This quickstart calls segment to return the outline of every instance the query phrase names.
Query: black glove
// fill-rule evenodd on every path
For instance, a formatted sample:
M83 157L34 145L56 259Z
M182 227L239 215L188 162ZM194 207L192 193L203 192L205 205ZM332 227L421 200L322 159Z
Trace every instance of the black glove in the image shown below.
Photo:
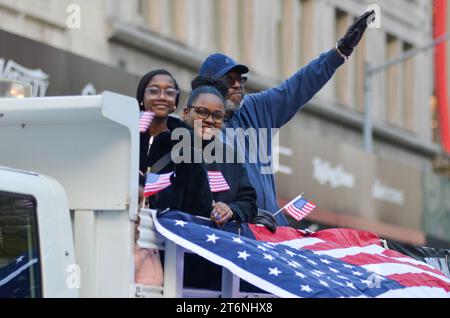
M277 228L277 223L275 217L269 212L264 210L258 209L258 213L257 214L249 223L254 224L264 225L270 232L275 233Z
M347 57L348 57L352 54L353 50L359 43L364 33L367 28L368 23L375 21L375 11L371 11L367 12L360 17L348 28L346 33L344 37L338 42L337 47L340 52Z

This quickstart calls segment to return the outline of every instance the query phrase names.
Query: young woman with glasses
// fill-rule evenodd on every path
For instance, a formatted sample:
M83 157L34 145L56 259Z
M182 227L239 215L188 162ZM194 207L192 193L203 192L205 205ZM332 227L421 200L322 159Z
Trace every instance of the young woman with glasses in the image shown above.
M210 218L220 227L232 220L240 222L249 222L257 215L256 192L251 184L244 166L236 162L226 162L226 146L222 144L224 157L215 162L204 163L208 172L221 173L229 189L220 189L213 193L214 207ZM189 126L193 128L195 134L202 139L202 151L214 142L219 141L225 115L225 97L228 91L227 87L219 80L199 77L193 81L192 86L193 90L187 102L187 107L183 113L183 118ZM185 259L186 272L190 274L185 277L185 286L193 288L206 288L212 290L220 290L221 282L221 267L208 262L195 254L186 254Z
M141 187L146 182L143 176L148 172L159 174L174 173L171 178L171 186L157 194L149 198L149 207L162 210L168 208L202 216L209 217L211 210L212 200L205 168L201 163L188 163L174 164L171 155L172 149L177 142L171 140L171 132L179 127L190 129L181 119L170 116L177 108L180 96L179 87L174 77L165 70L156 70L148 73L142 77L137 90L137 98L141 111L149 111L155 114L154 118L149 128L145 133L141 133L140 142L140 155Z
M209 217L212 209L212 197L205 168L202 164L188 163L175 164L172 160L171 155L172 148L176 144L171 139L171 132L179 127L189 128L183 121L169 115L175 111L178 105L180 96L179 87L174 77L168 72L164 70L155 70L144 75L139 84L136 97L141 111L154 112L154 118L146 132L140 134L140 193L142 197L145 184L147 172L162 174L175 172L171 177L171 185L166 189L148 198L148 207L160 210L171 209ZM163 271L160 259L160 252L156 249L145 249L136 245L135 252L135 279L137 283L155 286L162 286L163 280ZM136 241L139 234L136 230Z
M231 219L237 220L241 222L248 222L257 214L256 197L256 193L249 180L245 169L242 164L236 162L233 150L226 147L226 145L220 142L223 152L223 158L216 158L213 152L211 156L220 160L213 162L207 161L205 164L208 171L221 172L230 189L229 190L212 193L215 204L213 213L211 217L213 221L220 225L227 223ZM223 126L225 115L225 97L227 93L227 88L222 81L202 77L198 77L192 82L193 90L188 100L186 109L184 111L183 118L190 127L194 129L194 133L202 139L203 144L202 151L220 134ZM233 162L227 162L227 151L233 151ZM204 157L208 154L204 152Z

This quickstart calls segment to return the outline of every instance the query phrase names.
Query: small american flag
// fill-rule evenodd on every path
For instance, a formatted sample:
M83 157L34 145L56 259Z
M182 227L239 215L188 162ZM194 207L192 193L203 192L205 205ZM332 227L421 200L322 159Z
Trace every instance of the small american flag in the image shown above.
M155 114L152 112L141 112L140 117L140 133L145 133L148 129L153 119Z
M295 220L300 221L313 211L316 207L316 205L304 199L300 196L295 199L286 205L283 209L291 216L295 219Z
M171 185L170 179L171 175L175 172L171 172L171 173L164 174L158 175L160 174L149 173L147 174L147 178L144 190L144 197L148 197L152 196L165 189Z
M228 191L230 190L230 187L224 177L221 171L208 171L208 175L209 183L211 190L212 193L216 193Z

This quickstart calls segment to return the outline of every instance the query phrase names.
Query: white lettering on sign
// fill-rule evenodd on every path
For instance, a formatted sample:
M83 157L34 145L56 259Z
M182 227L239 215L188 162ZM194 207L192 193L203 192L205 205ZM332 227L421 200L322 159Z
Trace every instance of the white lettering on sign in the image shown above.
M404 192L398 189L389 186L384 184L379 180L377 179L374 183L372 189L372 194L373 198L386 202L394 204L401 206L404 206L405 203Z
M5 64L5 59L0 59L0 77L29 84L33 87L32 96L35 97L45 97L49 84L49 75L45 73L40 69L32 70L34 69L29 69L19 64L12 60L10 60Z
M328 162L317 157L313 159L313 177L319 184L324 185L329 184L333 189L341 187L353 188L355 183L355 179L353 175L345 171L341 164L334 167Z

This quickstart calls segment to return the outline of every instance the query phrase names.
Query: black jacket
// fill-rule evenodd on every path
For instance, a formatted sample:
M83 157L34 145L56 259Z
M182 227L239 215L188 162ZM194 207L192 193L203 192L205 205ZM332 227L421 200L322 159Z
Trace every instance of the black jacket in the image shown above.
M206 165L208 171L221 171L224 177L231 189L225 192L213 193L213 198L215 202L222 202L228 205L235 214L234 219L238 220L245 223L248 222L256 216L257 212L257 194L249 179L247 172L243 164L237 163L212 163Z
M206 217L209 218L212 210L212 198L205 166L200 163L186 163L174 164L173 160L168 160L167 164L164 164L162 168L152 172L160 174L175 172L171 179L171 186L155 195L149 198L150 208L164 210L168 208ZM171 141L171 132L177 128L183 128L190 129L185 123L178 119L169 116L167 124L169 131L163 132L154 138L152 145L149 152L149 146L150 136L149 132L141 134L140 145L140 171L145 174L149 167L153 167L160 159L165 157L169 158L173 146L180 141ZM193 157L194 148L190 148L191 154Z
M216 163L206 164L194 163L186 163L174 164L170 159L157 173L161 174L175 171L175 175L171 179L172 186L149 198L150 208L164 210L168 208L202 216L209 218L212 210L212 200L225 203L233 210L235 219L244 222L249 222L257 213L257 207L256 203L257 197L256 192L251 184L244 166L240 163ZM194 133L187 124L176 118L169 116L167 124L169 131L163 132L154 138L150 151L148 151L150 136L148 132L141 135L140 171L144 173L162 158L171 153L172 149L179 141L171 141L171 133L178 128L185 128L190 130L192 139ZM231 189L225 192L211 193L207 176L206 170L211 171L221 171ZM195 150L191 147L191 158L194 158ZM226 153L224 150L224 162ZM193 138L190 143L193 145ZM209 143L204 143L204 147Z
M244 222L249 222L257 213L257 195L255 190L251 184L246 170L242 163L225 163L226 161L222 160L223 163L212 163L206 164L208 171L221 171L231 190L212 194L215 202L222 202L228 205L234 213L234 219ZM185 267L184 286L194 288L204 288L214 290L220 290L221 282L222 268L219 266L210 262L195 254L185 254ZM224 159L226 159L226 152L224 152ZM207 143L202 146L206 147Z

